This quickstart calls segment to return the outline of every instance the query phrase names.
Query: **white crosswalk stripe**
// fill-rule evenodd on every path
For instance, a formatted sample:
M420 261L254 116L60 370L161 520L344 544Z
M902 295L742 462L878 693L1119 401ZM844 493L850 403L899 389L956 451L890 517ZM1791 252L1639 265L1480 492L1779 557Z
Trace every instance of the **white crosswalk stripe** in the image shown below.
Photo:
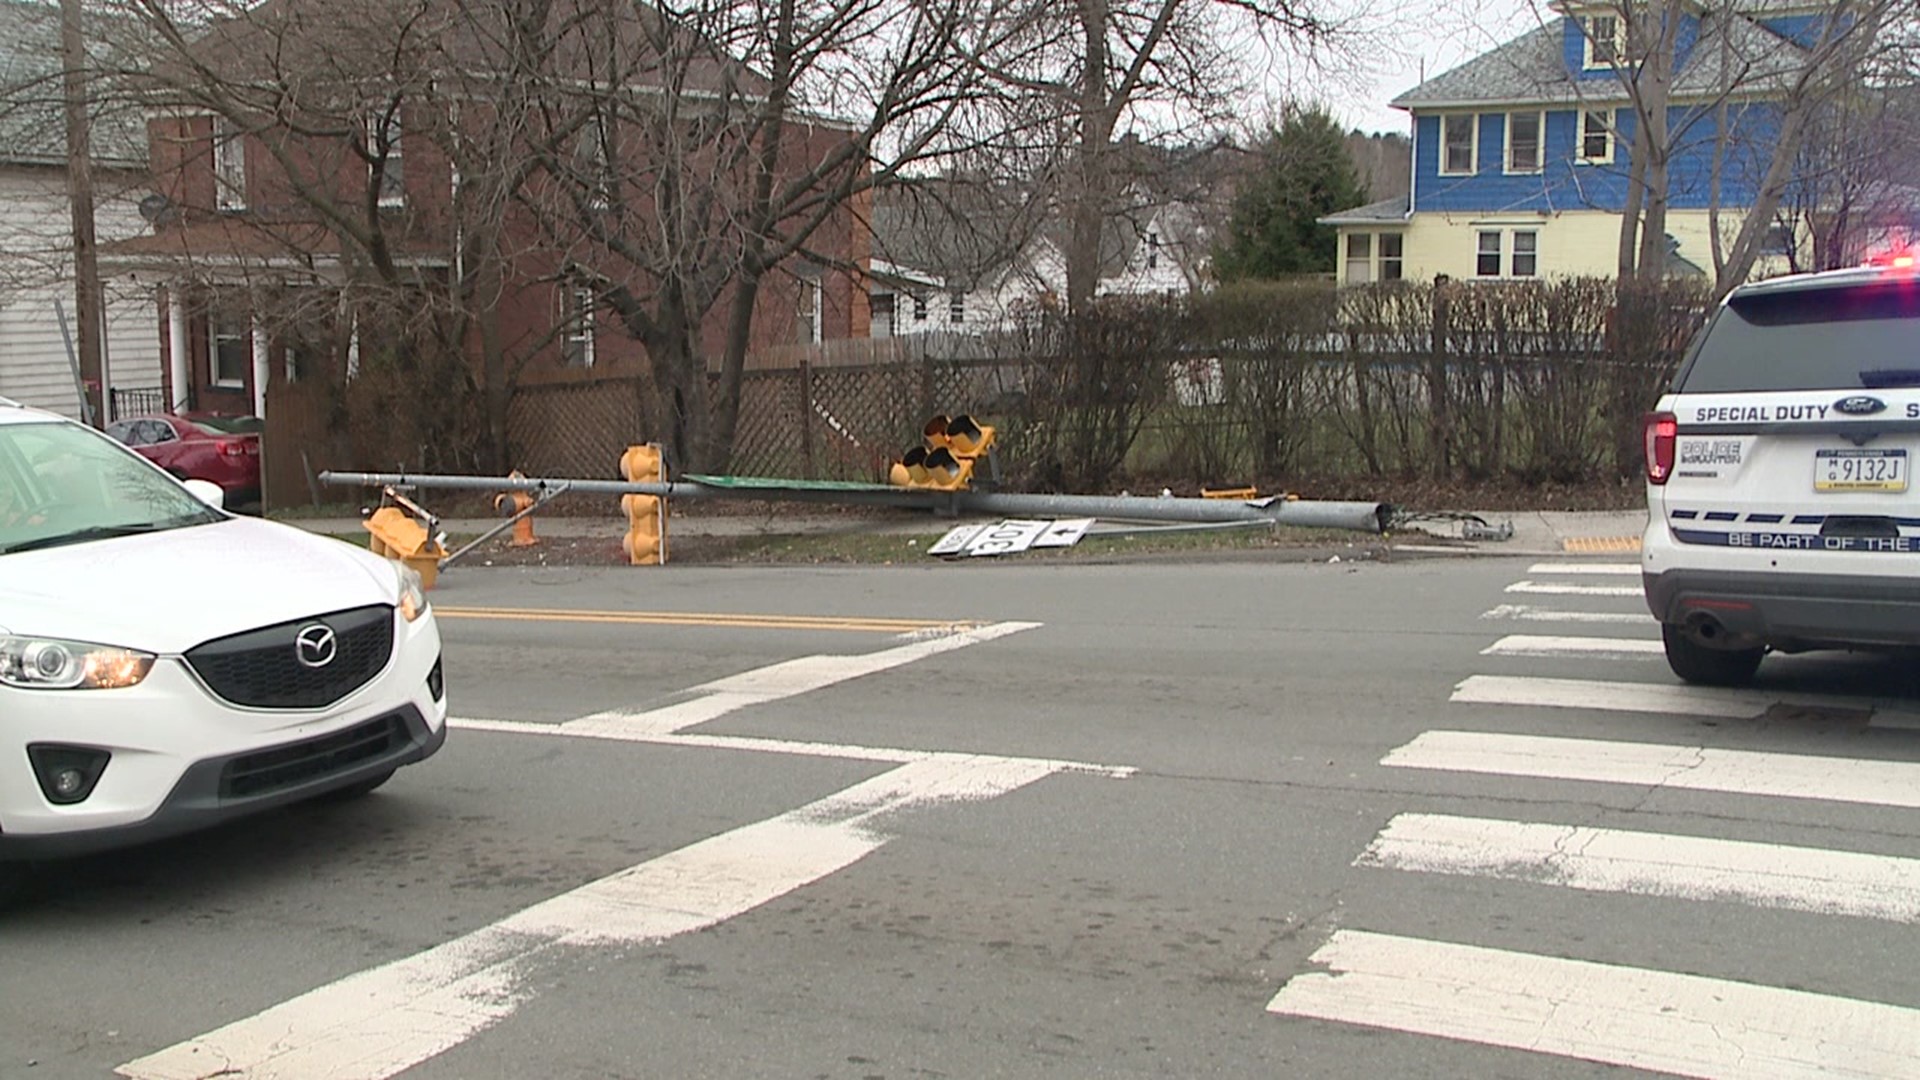
M1630 785L1647 789L1665 788L1920 809L1920 763L1787 754L1674 745L1450 730L1427 731L1383 758L1381 764L1391 767Z
M1920 1060L1920 1010L1727 980L1343 929L1309 959L1328 970L1295 976L1267 1005L1272 1013L1350 1023L1690 1076L1750 1080L1808 1080L1839 1077L1912 1077Z
M1526 676L1474 675L1459 683L1450 699L1456 703L1534 706L1725 718L1757 718L1780 704L1824 712L1857 711L1864 717L1872 713L1877 704L1874 699L1831 695L1790 695L1771 691L1688 686L1675 683L1647 683Z
M1554 657L1558 656L1650 658L1662 655L1662 644L1655 640L1601 637L1509 635L1482 650L1482 655L1538 657Z
M1403 814L1393 819L1357 861L1356 865L1429 873L1509 879L1581 889L1703 901L1731 901L1766 907L1920 923L1920 859L1656 833L1428 814Z
M1581 576L1601 575L1606 576L1636 576L1642 574L1642 568L1636 563L1566 562L1532 564L1528 569L1528 574L1555 574Z
M1528 605L1501 604L1481 614L1482 619L1505 619L1523 621L1634 625L1658 624L1647 612L1630 613L1574 611L1542 608Z
M1645 596L1642 586L1610 585L1597 585L1549 582L1536 582L1529 579L1516 582L1506 587L1505 591L1509 593L1576 596L1634 597Z

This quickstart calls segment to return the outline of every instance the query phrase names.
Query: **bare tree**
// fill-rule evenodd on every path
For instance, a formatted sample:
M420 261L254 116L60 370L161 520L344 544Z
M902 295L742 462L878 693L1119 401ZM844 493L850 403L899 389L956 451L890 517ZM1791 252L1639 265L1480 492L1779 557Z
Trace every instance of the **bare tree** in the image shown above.
M417 441L445 463L505 470L507 405L518 371L560 330L504 341L501 305L510 266L527 252L508 226L507 207L537 163L524 146L525 89L476 74L476 29L550 18L546 0L490 2L485 20L458 0L346 0L259 6L208 0L185 6L163 0L119 0L139 24L138 41L128 46L156 122L156 179L169 197L168 225L193 229L193 243L181 245L182 277L219 277L223 288L245 292L253 314L275 332L312 335L315 322L332 323L332 348L343 353L350 332L367 339L371 362L395 365L422 387L395 415L418 421ZM212 185L189 182L209 162L186 159L212 140ZM479 399L480 433L464 430L473 398ZM477 339L482 361L475 373L466 356Z
M1096 292L1101 274L1101 233L1109 218L1124 211L1130 187L1145 160L1129 144L1207 145L1206 130L1232 126L1236 106L1248 99L1248 68L1243 59L1253 38L1263 37L1308 53L1338 50L1356 37L1331 6L1301 0L1032 0L1005 20L1004 30L976 60L1000 83L1046 112L1034 127L1055 133L1033 174L1050 188L1067 224L1065 248L1067 309L1082 311Z

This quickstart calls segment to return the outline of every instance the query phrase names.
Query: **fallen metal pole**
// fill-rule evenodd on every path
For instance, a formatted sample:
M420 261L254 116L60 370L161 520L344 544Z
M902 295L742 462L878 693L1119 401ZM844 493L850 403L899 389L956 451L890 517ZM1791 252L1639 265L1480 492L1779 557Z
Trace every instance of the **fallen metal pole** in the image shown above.
M1000 514L1019 517L1090 517L1108 520L1191 523L1259 523L1380 533L1385 530L1395 511L1389 504L1374 502L1328 502L1274 498L1249 501L1177 497L1045 495L893 488L862 485L827 487L730 486L689 479L661 482L534 478L515 479L433 474L327 472L319 475L323 484L499 492L516 491L616 496L634 494L674 499L721 499L863 505L974 514Z

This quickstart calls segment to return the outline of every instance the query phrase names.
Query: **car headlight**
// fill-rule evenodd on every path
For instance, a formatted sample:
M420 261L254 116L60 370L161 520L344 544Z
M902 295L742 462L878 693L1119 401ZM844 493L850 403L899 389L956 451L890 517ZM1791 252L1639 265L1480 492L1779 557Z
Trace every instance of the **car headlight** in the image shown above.
M425 593L422 576L410 567L395 561L399 584L399 596L397 606L406 621L413 622L427 612L429 605Z
M0 685L29 689L110 689L130 687L139 684L150 671L155 660L155 655L115 647L56 639L0 635Z

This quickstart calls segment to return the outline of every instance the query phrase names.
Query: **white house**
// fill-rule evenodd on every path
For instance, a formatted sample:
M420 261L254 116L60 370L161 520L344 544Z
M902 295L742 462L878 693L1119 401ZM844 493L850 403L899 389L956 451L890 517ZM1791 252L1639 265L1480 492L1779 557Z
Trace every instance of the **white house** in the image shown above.
M74 334L71 220L65 173L65 133L61 102L59 8L51 4L0 2L0 227L0 395L78 418L82 412L78 375L66 343ZM148 228L137 207L151 189L147 181L147 139L143 123L131 109L98 106L93 129L96 234L102 243L141 234ZM124 281L108 285L102 340L106 384L136 410L163 409L162 366L151 293Z
M904 202L878 204L873 213L872 283L869 290L874 338L927 332L978 333L1010 328L1024 312L1061 302L1066 294L1065 226L1056 221L1032 223L1016 212L966 212L951 206ZM1139 210L1107 219L1101 235L1099 296L1182 295L1202 288L1211 274L1210 244L1198 210L1181 202L1140 200Z

